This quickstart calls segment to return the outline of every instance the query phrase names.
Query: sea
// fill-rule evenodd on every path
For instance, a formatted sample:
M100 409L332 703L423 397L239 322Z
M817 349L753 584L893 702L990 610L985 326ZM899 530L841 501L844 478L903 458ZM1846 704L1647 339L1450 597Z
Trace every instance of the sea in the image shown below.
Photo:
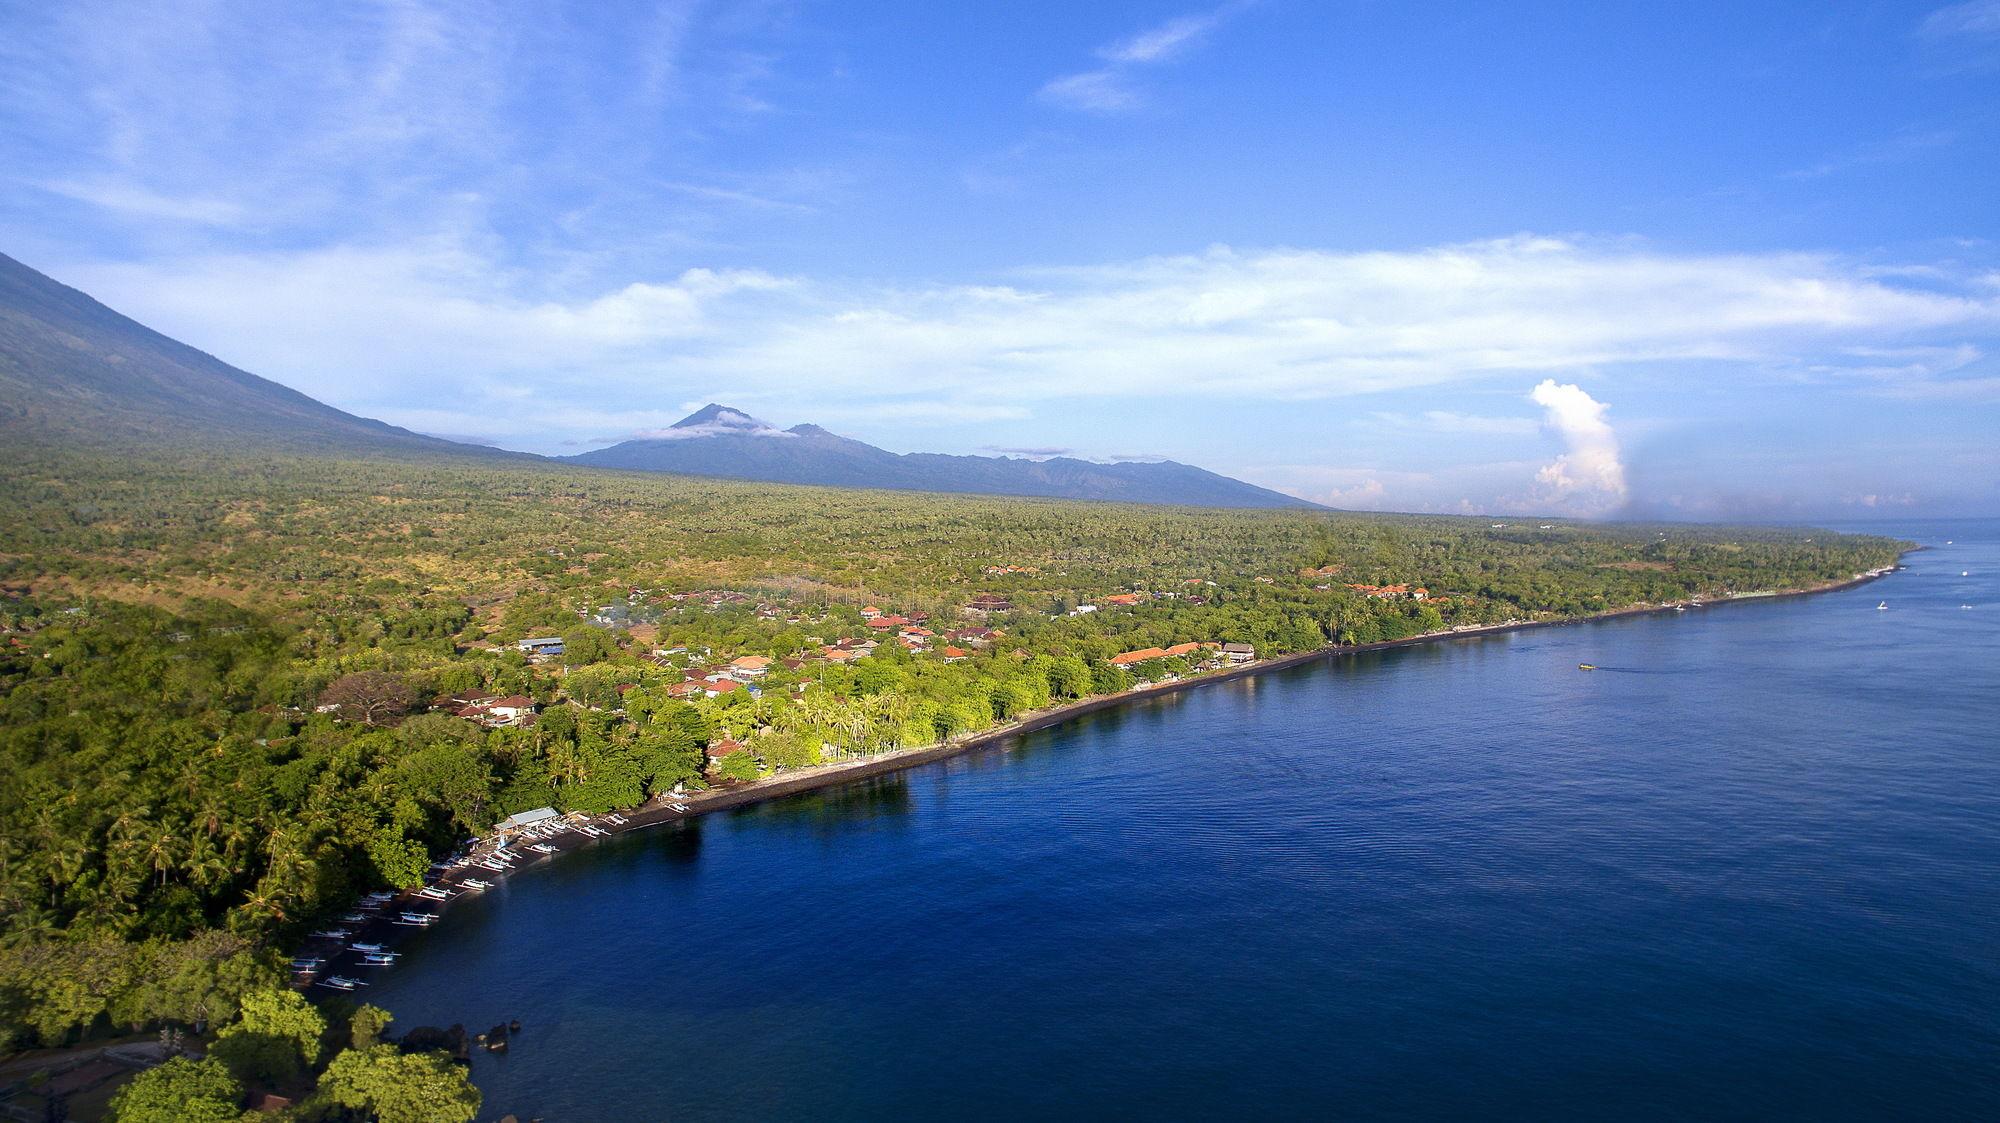
M906 772L613 838L513 874L402 944L403 959L357 996L392 1010L398 1027L523 1023L508 1052L474 1056L486 1119L600 1120L733 1119L2000 1119L2000 520L1855 526L1925 543L1901 571L1862 587L1344 656L1146 700Z

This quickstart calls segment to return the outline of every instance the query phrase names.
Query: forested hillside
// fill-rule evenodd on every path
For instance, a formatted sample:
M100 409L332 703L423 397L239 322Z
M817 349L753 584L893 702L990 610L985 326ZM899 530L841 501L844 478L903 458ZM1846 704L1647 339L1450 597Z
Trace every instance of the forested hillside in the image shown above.
M1894 562L1899 543L1813 532L1150 507L783 487L524 465L146 454L116 459L32 447L13 450L0 498L0 886L0 1039L57 1042L101 1025L226 1019L253 980L270 976L274 949L371 888L416 884L431 859L508 813L547 804L595 811L632 805L676 784L699 787L974 733L1053 703L1215 668L1226 644L1250 644L1261 657L1500 621L1559 618L1642 604L1823 583ZM561 654L523 652L527 638L561 639Z

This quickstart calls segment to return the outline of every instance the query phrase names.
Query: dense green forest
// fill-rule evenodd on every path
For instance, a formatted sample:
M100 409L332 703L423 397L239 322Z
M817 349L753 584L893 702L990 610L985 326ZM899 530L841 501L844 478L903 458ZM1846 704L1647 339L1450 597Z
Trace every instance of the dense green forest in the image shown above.
M1731 593L1809 587L1893 563L1901 543L1811 531L1154 507L788 487L524 465L147 453L121 457L14 449L0 494L0 1043L60 1043L108 1026L226 1024L275 974L285 942L371 888L419 884L431 859L511 812L544 805L598 811L633 805L677 784L695 788L973 733L1050 704L1212 668L1216 648L1114 663L1118 653L1188 644L1252 644L1260 657L1512 620L1546 620ZM469 699L525 695L538 713L507 724L456 715ZM702 686L747 654L772 657L769 667L711 698ZM531 660L514 641L561 636L562 656ZM912 621L885 629L864 608Z

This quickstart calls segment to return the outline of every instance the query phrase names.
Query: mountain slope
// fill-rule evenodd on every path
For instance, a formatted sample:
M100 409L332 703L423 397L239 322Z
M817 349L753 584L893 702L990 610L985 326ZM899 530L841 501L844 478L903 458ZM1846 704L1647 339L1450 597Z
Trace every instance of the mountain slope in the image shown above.
M422 435L341 411L276 383L241 370L153 330L0 253L0 435L96 443L173 443L227 440L235 444L301 450L391 451L492 456L507 454Z
M235 367L147 327L0 253L0 441L44 441L91 445L218 445L247 450L526 459L540 458L426 436L345 412ZM1171 462L1102 464L1068 458L1041 460L922 453L896 454L809 424L782 430L725 406L710 404L659 435L557 460L582 465L798 484L1251 508L1308 507L1313 504L1188 465Z
M783 430L725 406L710 404L658 435L564 458L578 464L787 483L1250 508L1309 507L1308 502L1188 465L1172 462L1103 464L1063 457L1041 460L921 453L897 454L806 424Z

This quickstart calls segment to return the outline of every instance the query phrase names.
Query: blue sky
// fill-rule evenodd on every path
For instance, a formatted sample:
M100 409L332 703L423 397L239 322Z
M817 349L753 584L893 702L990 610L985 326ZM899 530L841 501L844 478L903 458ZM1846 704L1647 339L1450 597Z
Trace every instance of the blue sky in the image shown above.
M0 3L0 248L173 335L347 409L423 430L563 453L658 428L711 399L787 424L809 420L899 451L1065 450L1095 458L1171 456L1336 505L1379 509L1774 519L2000 512L2000 3L1625 4L1225 3L480 4Z

